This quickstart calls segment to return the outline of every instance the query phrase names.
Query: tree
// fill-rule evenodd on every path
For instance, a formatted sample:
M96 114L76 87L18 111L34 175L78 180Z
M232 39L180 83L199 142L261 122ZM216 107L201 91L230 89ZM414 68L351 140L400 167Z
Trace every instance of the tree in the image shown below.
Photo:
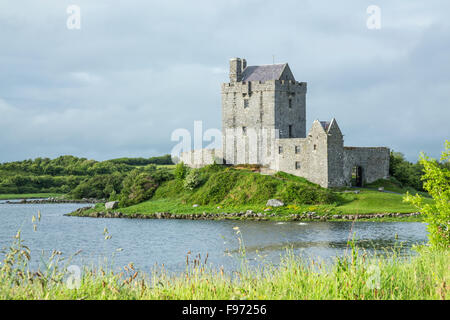
M149 173L140 171L136 169L131 172L123 181L123 188L119 198L119 203L121 207L131 206L147 200L151 198L158 185Z
M392 151L390 155L390 160L389 175L394 178L404 186L408 186L420 191L422 191L423 187L421 177L423 173L423 168L420 162L414 164L406 160L403 154L399 152Z
M162 182L173 179L173 176L167 168L158 168L154 165L145 166L147 167L135 169L129 173L123 181L121 193L118 197L119 199L119 205L122 207L130 206L150 199L156 190Z
M450 230L449 226L450 222L450 171L447 164L450 160L450 141L445 141L445 151L442 152L441 161L444 165L440 164L434 159L428 157L421 152L419 163L423 166L424 174L422 177L424 189L431 195L434 200L434 204L426 204L421 196L417 195L413 196L407 193L403 201L409 202L416 206L424 216L424 220L428 224L427 228L429 232L429 241L432 248L450 248Z

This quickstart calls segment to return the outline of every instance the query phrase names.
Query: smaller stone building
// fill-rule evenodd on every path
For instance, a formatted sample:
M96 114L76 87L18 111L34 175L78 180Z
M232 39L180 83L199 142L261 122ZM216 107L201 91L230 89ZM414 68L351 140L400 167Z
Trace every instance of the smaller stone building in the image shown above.
M336 120L326 121L314 121L310 130L306 133L306 101L307 83L296 81L287 63L259 66L248 66L245 59L235 58L230 60L230 82L222 84L222 149L209 150L205 149L180 153L180 160L190 166L197 167L212 163L237 164L259 164L269 171L282 171L303 177L324 187L336 187L354 185L360 186L388 176L389 168L390 150L385 147L344 147L343 135Z

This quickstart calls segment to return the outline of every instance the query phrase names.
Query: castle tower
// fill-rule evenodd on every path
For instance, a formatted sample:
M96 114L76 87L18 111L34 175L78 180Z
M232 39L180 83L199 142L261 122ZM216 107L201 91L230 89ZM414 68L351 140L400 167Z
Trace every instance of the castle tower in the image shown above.
M234 58L230 60L230 82L222 84L222 116L223 152L225 162L229 164L239 164L243 163L258 164L268 164L273 160L274 138L304 138L306 134L306 83L296 81L287 63L257 66L247 66L246 59Z

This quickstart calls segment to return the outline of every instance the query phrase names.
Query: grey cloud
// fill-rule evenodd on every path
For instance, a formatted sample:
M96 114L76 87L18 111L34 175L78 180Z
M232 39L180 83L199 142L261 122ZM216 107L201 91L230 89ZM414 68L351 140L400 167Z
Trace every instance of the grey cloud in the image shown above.
M81 31L69 31L66 27L66 8L72 1L27 1L0 3L0 70L0 162L34 157L67 154L102 159L124 156L150 156L169 152L175 143L170 140L170 133L177 128L192 129L194 120L203 120L205 129L212 127L220 128L220 83L227 81L228 59L235 56L246 57L250 65L271 63L273 54L277 62L289 62L298 81L308 81L307 114L309 125L315 119L329 119L336 116L348 145L384 145L405 153L410 160L415 161L420 150L437 157L442 149L444 139L449 139L450 66L448 62L450 27L446 14L450 6L446 1L408 2L377 1L382 11L382 29L375 31L366 29L366 8L372 2L350 1L231 1L97 1L77 0L82 16Z

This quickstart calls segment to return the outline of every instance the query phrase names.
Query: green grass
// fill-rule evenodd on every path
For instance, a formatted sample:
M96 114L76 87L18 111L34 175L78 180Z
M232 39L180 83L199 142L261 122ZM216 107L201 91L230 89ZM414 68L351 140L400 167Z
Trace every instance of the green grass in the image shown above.
M265 212L270 214L275 213L276 217L270 219L282 219L287 218L291 214L300 214L306 212L315 212L320 215L323 214L331 215L336 214L359 214L382 213L406 213L417 212L417 209L410 204L403 202L403 195L360 189L360 194L346 193L341 194L343 200L343 204L305 205L287 205L283 207L273 208L269 212L264 211L266 208L265 203L261 204L241 204L237 205L229 204L204 204L197 207L193 207L193 202L170 196L164 198L160 195L154 199L137 204L129 207L112 210L126 214L150 214L158 212L168 212L176 214L211 213L233 213L251 210L255 212ZM377 221L395 221L399 219L411 221L422 221L421 217L389 218L377 219ZM85 212L105 211L104 204L97 204L94 209ZM432 203L432 199L426 199L423 201Z
M410 204L403 202L403 195L369 190L360 189L360 194L345 194L342 196L347 198L348 202L336 207L337 212L345 214L383 213L406 213L417 212L416 208ZM432 203L433 199L424 199L428 203Z
M406 187L401 185L399 182L392 178L388 179L380 179L370 184L368 184L364 187L371 189L378 189L379 187L383 187L385 191L389 191L401 194L405 194L407 192L414 195L416 193L426 197L431 197L425 192L417 191L417 190L411 187Z
M23 199L42 198L58 197L62 196L62 194L56 193L31 193L27 194L0 194L0 200L4 200Z
M162 269L154 269L150 275L135 269L132 263L124 267L122 272L113 272L109 269L101 266L94 268L85 267L82 273L78 288L72 290L68 285L68 271L60 262L60 253L54 252L47 269L34 272L28 268L29 250L18 236L0 267L0 299L120 299L124 300L149 299L196 299L201 300L222 299L226 300L235 299L288 299L297 300L320 299L377 299L381 300L414 299L449 299L450 263L450 250L434 251L424 248L416 255L405 258L401 258L394 253L388 256L370 256L363 252L358 252L355 245L350 243L350 254L335 260L333 264L326 264L316 260L306 260L287 251L279 266L267 265L255 269L249 267L242 246L240 251L242 264L241 270L232 278L221 269L212 269L199 259L191 259L186 264L186 271L178 274L169 273Z
M156 167L171 169L175 169L176 165L175 164L165 165L161 165L159 164L155 166L158 166Z
M283 173L278 173L273 176L263 175L253 172L249 169L237 169L215 165L211 165L198 170L198 186L193 190L187 190L184 186L184 181L175 179L163 183L155 192L153 199L167 199L178 200L182 203L186 203L204 205L217 205L230 206L253 205L264 206L269 198L278 198L290 204L314 204L318 203L329 204L335 201L333 192L310 182L305 179Z

